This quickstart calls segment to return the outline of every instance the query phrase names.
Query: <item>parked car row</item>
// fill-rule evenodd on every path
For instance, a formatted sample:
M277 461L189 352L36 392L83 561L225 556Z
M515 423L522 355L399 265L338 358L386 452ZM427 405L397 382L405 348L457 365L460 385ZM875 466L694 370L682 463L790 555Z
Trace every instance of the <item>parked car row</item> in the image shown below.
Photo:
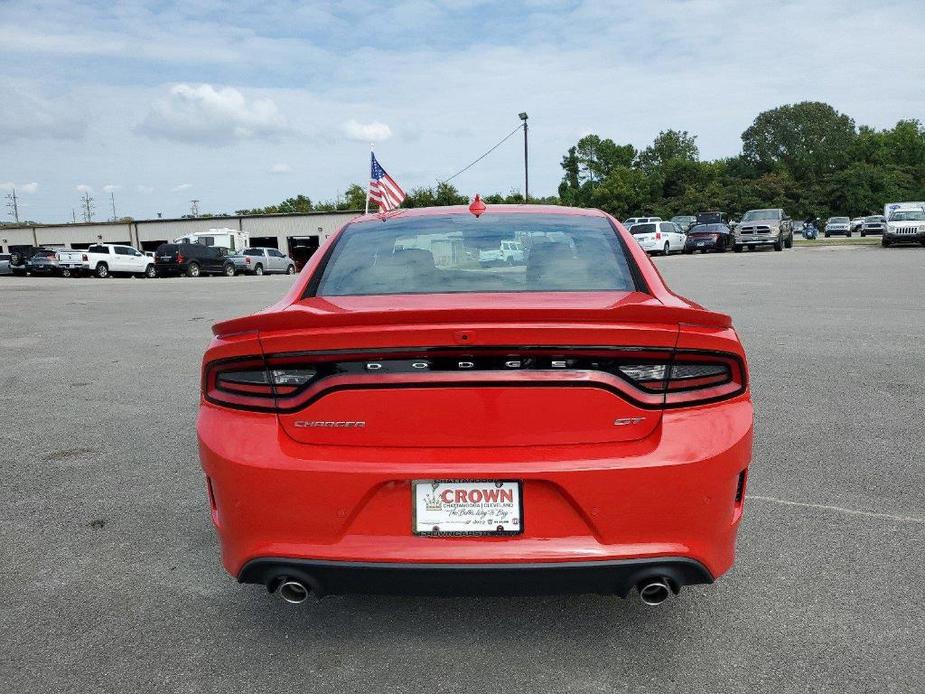
M683 215L675 217L668 223L657 217L635 217L627 219L624 224L640 245L647 252L667 255L673 252L691 253L695 251L740 252L747 249L771 245L777 252L793 246L793 224L782 208L749 210L734 228L726 222L725 214L721 212L707 212L692 216Z
M118 244L94 244L83 250L58 249L28 246L13 246L6 262L0 258L5 270L12 274L73 277L78 276L92 276L103 278L120 275L151 278L183 275L196 278L203 275L276 274L295 274L296 262L276 248L248 247L237 253L229 253L226 248L195 243L166 243L153 252L142 252L131 246Z

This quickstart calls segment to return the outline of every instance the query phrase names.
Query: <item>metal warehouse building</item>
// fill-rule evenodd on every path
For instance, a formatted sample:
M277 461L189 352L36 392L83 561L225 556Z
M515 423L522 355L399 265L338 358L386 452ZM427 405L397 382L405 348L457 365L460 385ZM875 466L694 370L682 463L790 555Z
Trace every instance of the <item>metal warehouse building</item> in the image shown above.
M154 250L161 244L190 233L207 231L212 228L228 228L249 232L251 245L277 248L294 256L296 248L312 251L339 227L361 213L357 211L340 211L297 214L283 214L252 216L232 216L145 220L125 222L82 223L54 225L0 227L0 249L8 253L10 246L27 245L61 248L84 249L95 243L113 243L130 245L142 250ZM307 255L304 250L299 255Z

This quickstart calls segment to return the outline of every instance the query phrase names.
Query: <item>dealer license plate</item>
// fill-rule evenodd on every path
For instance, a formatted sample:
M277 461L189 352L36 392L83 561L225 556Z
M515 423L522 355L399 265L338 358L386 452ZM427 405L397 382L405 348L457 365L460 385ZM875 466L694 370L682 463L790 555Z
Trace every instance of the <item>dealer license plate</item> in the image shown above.
M477 481L417 480L412 483L413 501L413 533L420 535L509 535L521 533L523 528L521 482L492 480Z

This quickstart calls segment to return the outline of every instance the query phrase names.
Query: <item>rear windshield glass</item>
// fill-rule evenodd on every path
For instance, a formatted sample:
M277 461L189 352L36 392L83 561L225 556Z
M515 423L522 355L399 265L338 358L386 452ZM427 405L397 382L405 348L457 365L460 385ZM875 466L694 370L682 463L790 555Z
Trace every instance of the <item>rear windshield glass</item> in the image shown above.
M460 215L456 214L363 222L349 225L340 237L324 270L316 293L320 296L376 295L388 294L544 291L633 291L636 287L624 249L612 226L605 218L551 214Z
M644 223L642 224L636 224L632 226L630 230L633 235L652 233L656 232L656 224L652 223Z

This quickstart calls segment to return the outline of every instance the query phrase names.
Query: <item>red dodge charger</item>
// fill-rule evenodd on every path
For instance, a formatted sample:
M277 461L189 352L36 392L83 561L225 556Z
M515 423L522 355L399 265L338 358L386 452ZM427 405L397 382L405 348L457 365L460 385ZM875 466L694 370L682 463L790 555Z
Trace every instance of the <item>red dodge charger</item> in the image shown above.
M310 595L350 592L448 594L594 592L626 596L634 587L647 604L658 604L685 585L710 583L731 567L751 456L753 415L745 353L729 319L670 292L653 264L618 221L601 211L530 205L418 209L360 217L342 227L312 258L282 301L257 314L218 323L203 361L198 436L207 489L225 567L239 582L263 584L289 602L300 603Z

